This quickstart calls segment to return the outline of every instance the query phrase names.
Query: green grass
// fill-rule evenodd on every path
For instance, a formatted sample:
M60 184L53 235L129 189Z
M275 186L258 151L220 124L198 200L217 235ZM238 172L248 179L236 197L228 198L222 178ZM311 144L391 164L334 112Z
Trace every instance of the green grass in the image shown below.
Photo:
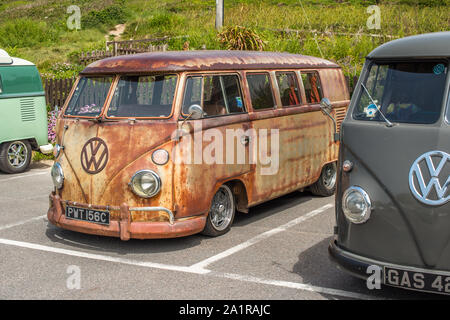
M42 154L41 152L37 151L33 151L32 156L32 161L50 160L54 160L55 159L53 155L54 154Z
M168 36L177 37L169 41L169 50L181 50L187 40L191 49L200 49L203 45L208 49L223 49L224 45L220 43L215 28L215 0L108 0L104 1L82 0L75 2L81 9L83 30L73 31L67 30L66 21L69 16L66 12L68 6L75 3L71 0L50 0L14 1L0 0L0 34L0 46L12 54L36 62L41 72L60 78L75 74L83 67L76 65L79 52L104 48L107 32L117 23L127 23L123 39L140 39L150 37ZM284 51L309 55L320 56L322 51L324 57L340 64L347 75L358 75L366 55L376 47L390 39L386 35L400 37L423 33L448 30L450 25L448 10L450 0L392 0L388 1L362 0L302 0L303 8L298 0L226 0L225 5L225 26L245 26L256 32L265 43L265 51ZM367 30L366 23L369 15L366 11L369 4L379 4L381 11L381 30ZM282 33L274 29L288 29L302 30L298 33ZM62 61L71 63L70 71L60 67ZM369 37L367 33L379 34L383 37ZM311 29L317 31L316 39Z

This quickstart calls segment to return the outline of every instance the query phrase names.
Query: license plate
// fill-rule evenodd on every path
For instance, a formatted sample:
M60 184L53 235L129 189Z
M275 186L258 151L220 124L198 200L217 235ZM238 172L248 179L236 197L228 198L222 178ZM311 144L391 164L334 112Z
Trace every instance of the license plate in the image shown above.
M110 213L107 211L102 211L85 208L81 208L69 206L66 206L65 213L66 218L69 219L85 221L99 224L104 225L109 225L110 221Z
M384 283L387 285L420 291L444 294L450 295L450 274L444 274L423 272L419 272L403 269L384 267Z

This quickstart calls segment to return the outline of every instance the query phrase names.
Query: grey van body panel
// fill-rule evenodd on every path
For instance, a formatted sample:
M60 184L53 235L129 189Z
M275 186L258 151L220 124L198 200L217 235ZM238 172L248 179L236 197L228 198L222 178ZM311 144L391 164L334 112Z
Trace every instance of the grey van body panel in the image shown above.
M407 57L411 58L414 57L418 58L429 57L448 57L450 52L450 32L442 32L418 35L391 41L384 44L373 50L367 57L370 59L377 59L394 58Z
M429 206L418 201L409 189L409 171L414 161L428 151L439 150L450 154L450 127L444 118L449 97L450 71L447 75L446 84L440 119L434 124L413 124L401 123L389 128L382 122L371 122L352 119L352 114L361 91L361 82L367 75L368 66L372 60L383 59L390 57L396 60L416 59L420 56L450 59L450 32L432 35L430 39L419 37L412 38L422 38L427 44L414 49L413 44L416 40L410 39L397 45L381 46L370 54L357 85L347 115L341 126L341 141L338 174L339 180L336 196L337 243L343 250L375 260L385 261L400 265L448 271L450 270L450 202L439 206ZM359 225L350 223L345 217L341 208L341 198L344 191L352 185L359 185L369 193L373 207L371 217L366 223ZM340 169L344 160L351 160L354 164L353 170L347 174ZM447 39L445 45L430 48L432 41ZM445 174L450 175L450 167L447 163Z

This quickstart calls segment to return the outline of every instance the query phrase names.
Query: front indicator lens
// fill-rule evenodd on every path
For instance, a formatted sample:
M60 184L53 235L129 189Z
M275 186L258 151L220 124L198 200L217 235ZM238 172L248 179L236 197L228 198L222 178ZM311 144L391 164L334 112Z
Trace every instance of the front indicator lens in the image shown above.
M159 165L163 165L167 163L169 159L169 154L166 150L162 149L157 149L159 150L154 151L152 155L152 160L155 164Z
M342 202L342 208L345 215L347 219L353 223L357 224L361 224L365 222L370 218L371 210L371 202L369 197L367 193L361 188L357 186L352 186L345 191L343 195Z
M64 181L64 176L62 168L60 164L61 163L55 162L51 170L51 175L53 182L54 186L58 189L60 189L63 187Z
M133 192L137 195L144 198L148 198L152 197L157 194L158 194L161 188L161 180L158 174L153 171L149 170L142 170L135 173L132 178L129 184Z
M61 152L62 147L58 144L56 144L53 149L53 154L56 160L58 158Z

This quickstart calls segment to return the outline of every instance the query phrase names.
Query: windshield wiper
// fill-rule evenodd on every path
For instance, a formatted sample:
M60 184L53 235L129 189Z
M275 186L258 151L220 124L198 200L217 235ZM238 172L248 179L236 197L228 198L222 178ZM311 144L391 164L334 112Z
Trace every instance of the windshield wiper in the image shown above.
M379 112L386 123L386 126L389 127L393 127L393 125L385 116L375 101L374 101L369 92L363 83L361 83L362 88L363 87L369 98L372 102L375 107L377 108L378 112Z
M88 121L92 121L97 123L106 122L117 122L120 120L113 119L109 119L102 117L98 117L94 118L88 119Z

